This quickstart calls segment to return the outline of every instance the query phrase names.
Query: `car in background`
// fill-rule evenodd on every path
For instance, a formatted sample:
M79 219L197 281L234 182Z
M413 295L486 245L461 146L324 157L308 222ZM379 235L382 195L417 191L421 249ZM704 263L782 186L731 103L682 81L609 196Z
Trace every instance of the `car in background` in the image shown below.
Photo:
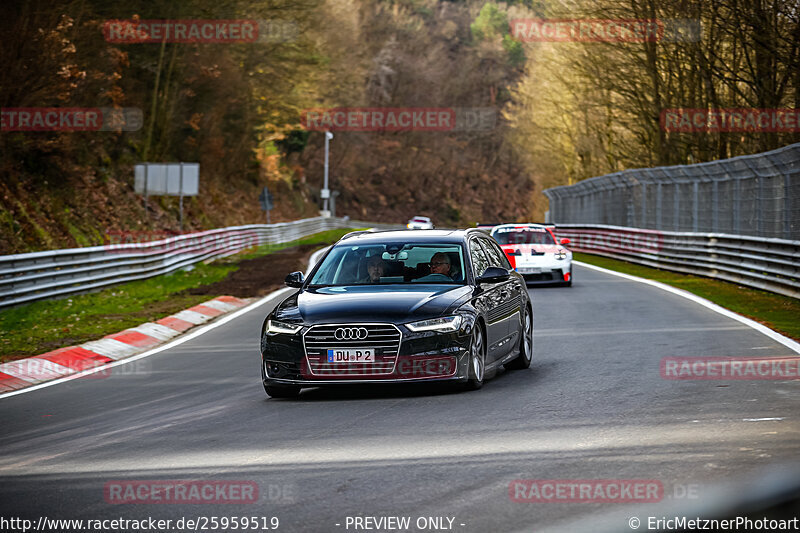
M569 238L558 240L552 230L552 225L528 223L530 224L502 224L494 227L490 230L490 234L498 243L517 272L522 275L527 284L559 284L571 287L573 281L572 268L572 252L564 246L570 242Z
M421 216L416 216L408 221L407 226L408 229L434 229L434 226L430 218Z
M460 230L353 232L335 243L305 279L301 271L288 274L285 284L299 289L266 316L261 329L261 377L267 395L280 398L297 396L302 388L363 383L458 382L470 389L478 388L500 368L521 369L530 367L533 350L533 307L523 277L516 273L498 245L484 231ZM380 264L378 275L374 277L376 264Z

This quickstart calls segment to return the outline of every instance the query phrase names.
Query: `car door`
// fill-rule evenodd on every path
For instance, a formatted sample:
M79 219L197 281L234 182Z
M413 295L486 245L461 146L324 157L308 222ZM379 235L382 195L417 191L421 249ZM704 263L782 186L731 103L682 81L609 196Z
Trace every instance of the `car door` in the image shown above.
M497 284L498 296L498 307L496 311L501 320L505 322L504 330L506 335L500 342L498 353L499 357L504 357L509 354L516 345L516 341L520 333L521 315L521 296L516 278L512 276L509 280ZM492 239L480 238L479 242L483 246L491 266L501 268L507 271L512 270L502 251Z
M504 356L502 342L508 335L508 322L502 315L501 303L502 299L500 287L506 282L499 283L484 283L480 285L480 289L476 294L473 304L485 318L487 336L485 343L487 347L486 360L487 365ZM477 237L469 239L469 247L472 269L476 279L485 272L491 263L484 248Z

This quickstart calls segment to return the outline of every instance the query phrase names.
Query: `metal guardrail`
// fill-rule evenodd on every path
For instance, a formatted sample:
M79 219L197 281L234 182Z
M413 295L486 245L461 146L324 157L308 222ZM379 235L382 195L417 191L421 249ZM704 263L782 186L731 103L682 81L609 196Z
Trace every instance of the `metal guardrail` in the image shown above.
M117 244L0 256L0 308L27 302L88 291L121 283L148 278L175 271L193 264L223 257L252 246L290 242L325 230L357 226L346 218L328 218L319 217L284 223L245 225L176 236L152 242Z
M544 191L550 203L550 221L560 224L603 224L680 232L710 232L795 240L800 239L800 142L773 151L698 164L650 168L632 169L583 180L574 185L554 187Z
M559 238L568 238L572 241L568 246L571 250L595 254L667 270L715 278L800 299L800 241L715 233L671 232L605 225L560 224L554 229Z

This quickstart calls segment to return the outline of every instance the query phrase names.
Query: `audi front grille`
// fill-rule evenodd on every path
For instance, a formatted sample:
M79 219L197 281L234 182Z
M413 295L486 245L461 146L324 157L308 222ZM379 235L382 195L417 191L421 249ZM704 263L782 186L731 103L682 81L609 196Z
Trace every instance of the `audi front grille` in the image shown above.
M359 377L391 374L395 370L402 335L399 329L391 324L342 324L338 325L322 325L312 326L303 336L304 347L310 373L315 376L338 377ZM351 363L331 363L327 361L327 349L357 349L371 348L375 349L375 362Z

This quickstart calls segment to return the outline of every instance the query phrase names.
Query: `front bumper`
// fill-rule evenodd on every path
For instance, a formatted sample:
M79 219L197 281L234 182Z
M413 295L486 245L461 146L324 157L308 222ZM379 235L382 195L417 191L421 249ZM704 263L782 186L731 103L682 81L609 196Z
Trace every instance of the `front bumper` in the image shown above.
M388 364L390 358L381 356L380 364L354 363L328 364L324 373L320 373L318 364L315 372L305 348L303 337L304 331L294 335L284 334L268 334L262 344L262 361L266 384L292 384L310 386L363 383L450 381L462 381L467 379L470 339L469 330L450 333L422 332L415 333L399 325L402 335L398 351Z
M554 258L542 258L539 260L521 262L517 257L515 270L522 275L527 284L545 284L562 283L570 281L572 268L571 259L557 260ZM525 271L533 268L533 272Z

